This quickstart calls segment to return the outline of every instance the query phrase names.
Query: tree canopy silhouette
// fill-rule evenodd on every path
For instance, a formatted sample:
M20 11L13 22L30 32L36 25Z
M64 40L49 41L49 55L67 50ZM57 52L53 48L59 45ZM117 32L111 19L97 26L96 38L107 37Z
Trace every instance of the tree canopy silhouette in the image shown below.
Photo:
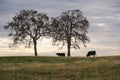
M37 55L37 43L38 39L39 39L43 36L45 36L46 30L47 25L48 27L49 17L48 18L47 14L43 13L38 13L37 11L33 10L21 10L19 13L14 16L11 22L9 22L5 27L4 25L4 29L5 29L9 30L9 34L8 34L11 38L12 36L13 42L11 46L18 46L16 45L22 43L26 44L26 46L30 47L33 42L34 48L34 52L36 57Z
M53 44L56 45L62 45L62 48L65 44L66 42L67 44L67 50L68 48L67 56L70 56L70 51L71 47L75 47L73 48L78 49L80 48L80 44L78 43L83 43L84 46L86 46L85 44L91 40L87 37L86 33L87 35L88 31L87 30L89 26L89 23L86 17L84 17L82 12L80 10L76 9L77 10L70 10L63 12L60 16L53 18L52 17L51 27L53 40Z

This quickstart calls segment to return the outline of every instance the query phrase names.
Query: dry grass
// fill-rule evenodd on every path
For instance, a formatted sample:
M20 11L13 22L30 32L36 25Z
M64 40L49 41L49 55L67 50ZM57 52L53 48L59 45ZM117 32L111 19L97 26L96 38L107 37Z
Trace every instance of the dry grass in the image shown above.
M112 57L105 57L91 58L73 57L75 58L55 57L1 57L0 60L0 80L120 80L120 56L114 56Z

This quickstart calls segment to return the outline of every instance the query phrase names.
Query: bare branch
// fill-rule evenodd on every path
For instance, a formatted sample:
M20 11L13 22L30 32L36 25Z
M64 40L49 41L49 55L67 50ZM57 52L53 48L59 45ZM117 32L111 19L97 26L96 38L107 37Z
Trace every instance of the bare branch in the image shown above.
M51 23L52 28L51 28L53 32L53 34L52 34L54 39L53 42L55 45L57 42L57 45L61 45L62 44L58 44L58 43L66 41L68 49L68 56L70 56L70 50L71 46L75 48L75 49L79 49L80 48L79 44L80 42L83 43L84 47L86 43L89 42L89 39L86 34L87 34L88 31L87 30L89 26L89 24L88 20L84 17L83 16L82 12L80 10L76 9L77 10L69 10L62 13L59 17L53 18L52 19L52 25ZM64 42L63 47L65 44Z

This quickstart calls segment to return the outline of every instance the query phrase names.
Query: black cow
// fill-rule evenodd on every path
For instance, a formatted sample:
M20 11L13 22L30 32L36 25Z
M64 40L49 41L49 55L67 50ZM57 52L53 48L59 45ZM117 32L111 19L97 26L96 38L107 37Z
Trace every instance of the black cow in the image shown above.
M61 56L65 56L65 53L56 53L56 55Z
M89 51L86 56L89 57L92 55L95 57L96 55L96 51Z

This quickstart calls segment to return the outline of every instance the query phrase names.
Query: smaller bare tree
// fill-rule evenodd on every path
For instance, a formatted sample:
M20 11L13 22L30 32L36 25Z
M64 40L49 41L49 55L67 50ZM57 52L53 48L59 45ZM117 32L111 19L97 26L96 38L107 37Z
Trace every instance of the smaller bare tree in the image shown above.
M68 53L67 51L67 56L70 56L70 51L71 47L75 47L73 48L78 49L80 48L79 43L83 43L84 47L86 43L90 41L86 34L89 32L87 30L89 26L89 23L87 19L85 18L80 10L69 10L64 12L58 17L54 18L52 18L51 28L52 32L53 42L55 45L62 45L62 48L65 44L66 43L67 43Z
M38 13L37 11L33 10L21 10L20 13L19 13L12 18L14 19L5 26L4 27L5 31L6 29L10 31L9 32L8 36L9 36L13 38L13 41L12 46L16 46L18 44L23 43L27 45L29 47L30 47L32 42L34 44L34 48L35 56L37 56L37 43L38 39L39 39L43 36L45 36L47 26L48 26L49 19L47 15L44 13Z

